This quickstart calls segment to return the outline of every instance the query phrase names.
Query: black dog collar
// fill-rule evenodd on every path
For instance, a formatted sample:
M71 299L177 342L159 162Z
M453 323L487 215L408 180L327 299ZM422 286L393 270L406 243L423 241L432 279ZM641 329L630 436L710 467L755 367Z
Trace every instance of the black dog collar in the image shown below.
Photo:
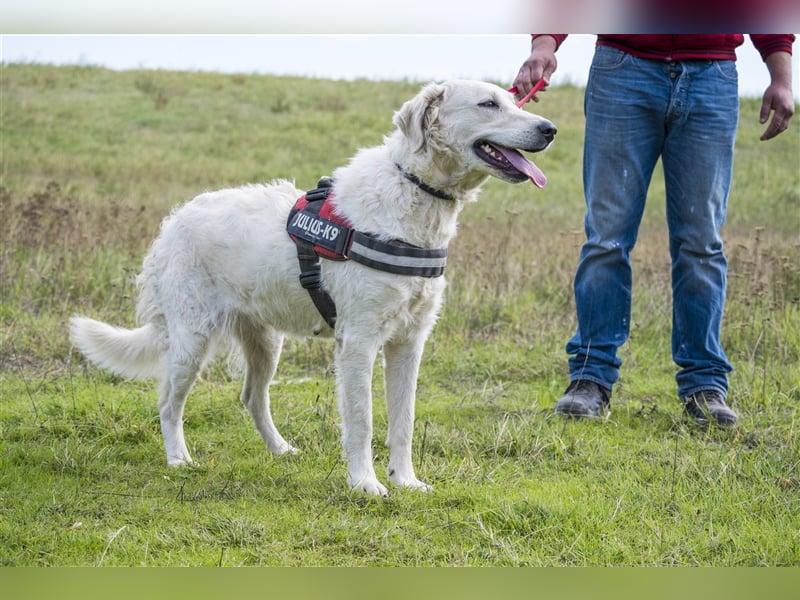
M399 163L394 163L403 176L427 193L441 199L449 201L454 201L455 199L453 196L445 192L432 187L422 181L415 175L406 171Z

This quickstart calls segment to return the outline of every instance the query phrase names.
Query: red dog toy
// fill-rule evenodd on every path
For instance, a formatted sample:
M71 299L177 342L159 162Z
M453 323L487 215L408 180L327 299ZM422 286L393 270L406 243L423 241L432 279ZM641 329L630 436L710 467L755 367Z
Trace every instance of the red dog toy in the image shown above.
M546 83L544 79L540 79L525 97L516 104L520 108L524 105L539 91L544 87ZM518 90L516 86L514 86L507 91L516 94Z

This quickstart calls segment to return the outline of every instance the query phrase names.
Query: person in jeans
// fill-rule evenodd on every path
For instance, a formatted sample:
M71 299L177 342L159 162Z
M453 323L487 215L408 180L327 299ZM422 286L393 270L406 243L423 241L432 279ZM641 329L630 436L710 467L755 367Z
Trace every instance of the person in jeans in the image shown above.
M725 298L727 265L720 232L725 219L732 174L734 145L739 106L735 49L745 41L741 34L688 35L599 35L585 93L585 127L583 180L587 210L585 217L586 240L582 246L574 283L578 327L565 348L569 356L570 385L556 405L556 413L577 417L606 416L621 364L617 349L629 338L632 278L630 255L635 244L651 176L660 156L664 169L673 301L672 356L679 369L676 376L678 394L687 413L701 424L734 425L739 417L726 403L730 365L719 339ZM772 80L763 97L760 122L768 125L760 139L769 140L788 128L794 109L791 69L792 34L749 35L765 62ZM547 82L557 67L556 53L566 34L532 35L532 50L513 82L521 98L542 78Z

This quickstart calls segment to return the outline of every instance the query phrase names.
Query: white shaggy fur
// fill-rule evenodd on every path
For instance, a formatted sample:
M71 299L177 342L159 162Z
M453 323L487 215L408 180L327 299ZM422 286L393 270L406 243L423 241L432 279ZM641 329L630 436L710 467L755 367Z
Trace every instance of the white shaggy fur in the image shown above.
M268 385L276 370L284 335L334 335L338 402L342 421L342 436L350 486L370 494L387 495L387 488L376 478L372 458L371 372L379 350L383 348L388 415L389 479L398 486L429 490L429 486L417 479L411 459L416 383L423 347L440 310L446 279L403 276L377 271L351 261L323 261L323 278L339 314L334 332L327 327L300 283L295 246L285 231L288 213L302 191L284 180L265 185L253 185L201 194L167 217L146 258L137 281L140 293L136 315L142 326L129 331L76 315L71 322L71 338L88 359L107 369L129 377L159 377L159 411L168 464L181 465L192 461L183 436L183 412L188 393L219 340L232 336L240 344L247 367L241 398L270 451L276 455L297 452L276 430L270 414ZM334 171L336 209L358 230L428 248L446 247L456 233L456 217L466 202L475 201L481 184L491 175L514 182L527 178L483 161L472 148L477 139L534 152L546 148L556 130L549 121L517 108L510 94L496 86L471 80L428 85L394 115L395 131L378 147L361 150L347 165ZM453 202L433 197L404 177L396 162L429 185L454 196Z

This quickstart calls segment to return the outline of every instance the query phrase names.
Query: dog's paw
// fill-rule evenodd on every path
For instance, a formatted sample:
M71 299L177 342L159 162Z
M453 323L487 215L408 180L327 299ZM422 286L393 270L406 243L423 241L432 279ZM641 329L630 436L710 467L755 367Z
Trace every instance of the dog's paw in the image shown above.
M287 455L296 455L300 453L300 450L296 448L285 442L274 449L269 449L275 457Z
M410 478L401 480L397 480L392 477L392 483L398 487L416 490L422 492L428 493L433 491L433 487L430 485L415 478Z
M169 467L179 467L188 466L193 464L191 457L185 456L176 457L174 456L167 456L167 463Z
M413 482L407 482L402 485L403 487L415 490L426 493L430 493L433 492L433 486L421 481L415 479Z
M382 484L374 477L369 477L361 480L356 483L351 485L352 490L358 492L362 492L370 495L384 497L388 497L389 493L387 487Z
M397 487L418 490L424 492L433 492L433 487L423 482L416 478L413 468L393 468L391 466L388 473L390 481Z

